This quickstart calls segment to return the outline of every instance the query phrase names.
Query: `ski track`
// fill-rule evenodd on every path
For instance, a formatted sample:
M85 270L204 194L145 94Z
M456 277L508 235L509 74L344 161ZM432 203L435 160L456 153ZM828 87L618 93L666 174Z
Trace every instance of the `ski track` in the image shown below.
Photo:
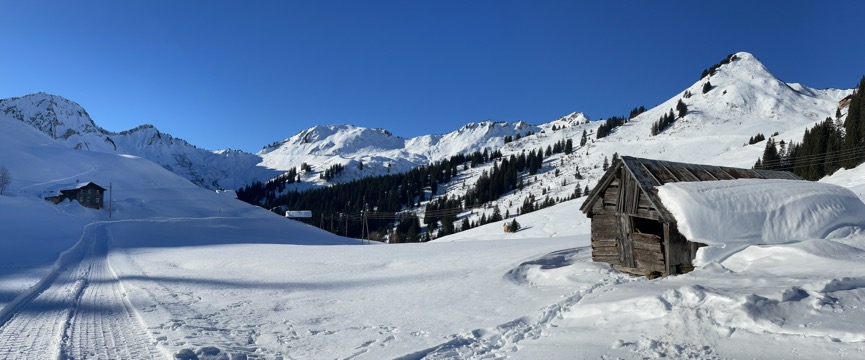
M147 312L161 311L169 321L161 324L152 324L147 328L161 348L181 358L189 354L194 354L207 350L204 358L241 358L255 359L262 355L267 357L276 355L260 353L254 343L255 331L251 329L225 329L211 319L213 314L204 314L194 309L191 305L202 299L189 292L179 292L155 281L151 284L159 289L155 292L142 287L135 287L149 298ZM135 273L144 278L148 277L148 272L127 253L124 253L124 263ZM169 221L190 221L215 219L211 218L177 218L153 220L135 220L160 222ZM156 294L171 294L166 297L160 297Z
M157 359L166 358L158 350L126 298L122 287L107 261L108 235L105 223L94 223L87 227L79 242L61 256L55 270L38 284L10 309L13 314L0 324L0 359Z

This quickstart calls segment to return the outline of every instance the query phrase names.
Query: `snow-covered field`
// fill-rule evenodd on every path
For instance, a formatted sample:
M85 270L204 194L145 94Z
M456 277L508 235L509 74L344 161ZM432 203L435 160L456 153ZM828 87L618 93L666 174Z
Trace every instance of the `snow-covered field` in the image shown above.
M662 186L661 195L691 235L711 245L701 250L702 265L689 274L652 280L628 276L591 260L590 221L578 210L584 198L516 217L524 229L504 234L501 221L422 244L381 245L336 236L233 199L231 192L208 191L150 161L130 155L74 149L19 120L0 116L0 165L9 169L14 180L0 198L0 359L145 359L150 358L261 359L582 358L865 358L865 205L865 166L839 172L820 181L826 185L736 181ZM678 101L678 96L570 155L552 155L527 189L510 193L496 204L513 214L528 194L562 196L573 194L575 170L587 176L581 187L601 176L600 162L614 153L745 167L757 159L765 143L743 146L749 136L780 131L779 138L795 139L805 128L835 112L835 104L847 91L817 90L781 83L745 53L742 60L712 78L713 91L698 95L702 83L695 83L687 102L692 112L661 135L649 137L650 123ZM111 211L87 209L69 201L54 205L40 195L57 185L90 181L112 189ZM550 129L503 146L505 155L543 147L565 138L578 139L584 129L595 131L600 124L561 120L558 132ZM445 190L458 195L491 164L462 172ZM743 217L743 205L762 212ZM810 104L813 113L800 112L801 104Z
M865 351L865 232L853 226L829 239L793 239L773 245L751 245L685 275L653 280L627 276L591 260L587 220L578 211L581 199L518 217L525 230L503 235L500 222L425 244L363 245L357 240L338 237L198 187L141 158L67 149L21 122L5 121L0 124L0 157L16 179L0 200L2 237L0 276L0 357L5 358L305 358L708 358L862 358ZM80 181L111 183L114 191L113 213L83 208L74 203L51 204L36 195L55 184ZM860 169L839 172L823 182L843 185L861 197L865 181Z

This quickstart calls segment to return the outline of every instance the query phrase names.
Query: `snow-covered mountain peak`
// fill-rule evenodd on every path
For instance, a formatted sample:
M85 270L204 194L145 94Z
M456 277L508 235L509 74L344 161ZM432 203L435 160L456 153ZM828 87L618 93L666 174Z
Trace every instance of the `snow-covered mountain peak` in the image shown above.
M252 154L232 152L224 153L217 153L198 148L183 140L161 132L155 126L147 124L138 126L132 129L119 132L108 131L96 125L87 112L78 104L63 97L44 93L36 93L19 97L0 99L0 118L16 120L29 125L50 137L54 142L75 149L110 153L129 154L147 159L205 188L218 189L224 188L235 189L254 180L263 180L276 176L278 172L256 166L262 159Z
M260 157L268 154L293 155L346 155L374 149L392 149L400 147L403 142L401 138L394 136L388 130L353 126L355 125L317 125L299 132L286 140L269 145L259 152Z
M516 131L523 131L530 130L533 126L521 120L514 122L498 122L490 120L486 120L481 122L472 122L465 125L455 132L444 135L447 136L453 134L461 135L471 132L479 132L486 133L511 130Z
M81 139L73 138L81 134L105 134L105 130L96 125L87 112L78 104L60 96L40 92L19 97L0 99L0 110L7 116L26 123L55 139L63 140L73 143L74 148L89 149L89 144Z
M580 125L587 124L591 121L588 116L581 112L573 112L549 123L549 125L557 125L558 127L565 126Z

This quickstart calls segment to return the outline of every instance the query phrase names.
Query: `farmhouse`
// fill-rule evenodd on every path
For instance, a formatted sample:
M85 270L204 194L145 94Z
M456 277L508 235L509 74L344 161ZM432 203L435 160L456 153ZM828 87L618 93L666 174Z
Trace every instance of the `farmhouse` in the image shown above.
M591 218L591 243L593 260L608 263L620 271L649 276L661 276L686 273L693 270L693 260L699 247L704 245L688 239L679 232L676 219L661 203L656 187L673 182L696 182L741 179L777 179L802 180L790 172L734 168L673 162L623 156L615 161L599 181L582 206L581 211Z
M92 182L85 182L81 183L67 184L56 185L50 188L43 194L43 198L56 204L61 202L67 199L76 201L83 206L95 209L101 209L105 206L103 202L104 194L106 189Z

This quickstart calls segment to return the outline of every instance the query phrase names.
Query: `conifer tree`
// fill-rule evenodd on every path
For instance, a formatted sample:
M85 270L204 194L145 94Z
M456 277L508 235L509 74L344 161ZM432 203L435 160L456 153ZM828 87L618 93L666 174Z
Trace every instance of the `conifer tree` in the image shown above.
M843 166L848 169L856 166L865 160L865 151L862 151L865 146L865 100L862 99L865 94L865 76L863 76L849 103L848 114L844 123L845 131L845 140L844 149L845 153L853 153L844 160Z
M683 118L687 112L688 110L686 104L680 99L677 104L676 107L678 114L678 118Z

